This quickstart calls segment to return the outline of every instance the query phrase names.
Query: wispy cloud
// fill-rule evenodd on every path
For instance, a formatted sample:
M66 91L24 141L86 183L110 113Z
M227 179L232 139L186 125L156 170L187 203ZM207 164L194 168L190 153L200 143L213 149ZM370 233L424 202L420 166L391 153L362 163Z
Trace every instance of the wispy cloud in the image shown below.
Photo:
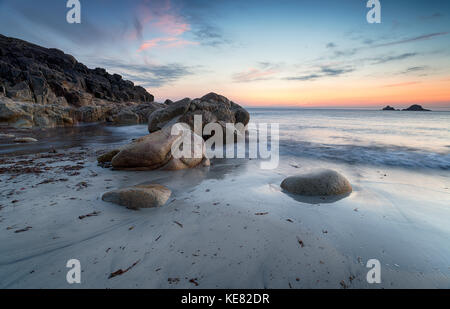
M200 45L217 48L232 44L232 40L224 31L217 21L220 18L221 12L217 9L218 3L217 1L194 1L188 0L189 4L184 7L183 18L185 20L191 25L191 33L193 36L195 41L199 41Z
M226 44L230 43L230 40L225 37L220 28L209 23L197 21L193 26L193 30L192 32L196 40L200 42L201 45L208 46L217 47Z
M119 74L126 78L144 87L153 87L155 88L178 81L184 77L194 74L194 68L177 63L172 63L163 65L147 64L131 64L112 59L104 59L96 62L105 67L110 71Z
M364 46L347 49L341 50L332 49L332 56L328 57L331 59L347 57L351 57L354 56L362 51L366 51L370 49L393 46L403 44L421 41L449 34L449 32L437 32L435 33L431 33L423 35L411 37L400 40L381 43L376 44L376 42L381 40L376 40L364 38L362 42ZM402 60L400 59L387 59L386 57L387 62L397 60ZM360 37L358 37L358 40L363 39Z
M143 28L142 24L139 19L135 16L133 22L134 30L130 35L129 37L132 39L137 39L142 40L143 38Z
M338 67L334 68L329 66L323 66L318 70L309 74L297 76L294 76L285 78L286 80L297 81L309 81L316 80L321 78L330 77L340 76L354 71L356 70L352 67Z
M175 15L167 14L163 14L165 15L160 16L156 22L152 23L152 26L156 27L161 32L176 36L179 36L186 32L190 30L190 25L185 22L179 17Z
M444 14L443 14L439 12L436 12L430 15L425 16L421 16L420 19L425 20L429 20L438 19L444 17Z
M257 68L250 68L241 72L237 73L232 76L233 81L241 83L245 82L249 82L267 80L272 78L279 73L281 68L282 64L267 62L258 62Z
M387 88L394 87L402 87L409 86L421 83L417 81L413 81L411 82L407 82L391 84L385 85L381 87L389 87Z
M335 56L331 58L348 57L355 55L360 49L356 48L351 48L353 49L340 50L336 50L333 52L333 56Z
M447 35L450 32L439 32L437 33L432 33L419 36L412 37L401 40L384 43L380 44L372 45L372 47L383 47L396 45L408 43L417 41L426 40L435 37Z
M410 67L403 71L402 70L402 74L407 74L411 73L420 72L427 70L429 68L426 66L412 66L414 67Z
M266 80L270 78L272 76L278 72L275 71L270 69L268 70L264 70L253 68L248 69L248 70L234 74L233 77L233 81L238 82L248 82Z
M139 52L152 48L156 47L167 48L180 47L188 45L196 45L199 43L197 42L190 41L177 37L167 37L163 38L157 38L143 42L137 51Z
M415 53L403 53L403 54L391 56L384 56L376 58L372 58L373 62L374 60L373 64L382 64L390 62L402 60L413 57L419 54Z

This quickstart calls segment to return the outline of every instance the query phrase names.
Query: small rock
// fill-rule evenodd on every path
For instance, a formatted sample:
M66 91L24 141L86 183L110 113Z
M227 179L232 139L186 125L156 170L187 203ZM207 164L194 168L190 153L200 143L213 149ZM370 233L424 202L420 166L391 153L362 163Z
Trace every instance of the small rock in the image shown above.
M312 173L289 177L283 180L281 187L288 192L295 194L307 196L329 196L346 194L352 192L352 187L346 178L340 174L332 170L320 170Z
M111 162L114 156L120 152L120 150L118 149L116 149L109 152L99 156L97 159L98 162L101 163L106 163Z
M8 139L15 138L15 135L11 134L0 134L0 138L4 139Z
M165 204L169 198L171 194L171 190L161 185L157 184L152 184L148 185L139 185L127 188L120 189L111 191L106 193L102 196L102 201L114 203L132 209L148 208L157 207L161 206Z
M15 137L14 142L19 143L29 143L36 142L39 140L29 137L18 137L20 138L16 138Z

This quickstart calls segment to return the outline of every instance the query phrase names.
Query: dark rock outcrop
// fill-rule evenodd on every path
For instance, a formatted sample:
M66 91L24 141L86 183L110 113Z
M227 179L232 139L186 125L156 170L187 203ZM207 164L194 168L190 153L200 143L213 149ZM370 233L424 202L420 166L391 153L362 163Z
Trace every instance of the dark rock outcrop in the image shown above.
M395 111L396 109L388 105L387 106L382 109L382 110L387 111Z
M109 121L125 124L146 122L151 112L166 105L153 102L155 98L143 88L135 85L130 81L125 80L118 74L109 74L102 68L90 69L77 61L74 57L56 49L38 46L21 40L0 35L0 123L20 127L44 127L69 126L78 122Z
M202 97L194 100L187 98L171 103L165 108L154 111L149 117L148 125L148 129L150 133L157 131L167 126L177 122L186 123L194 130L194 115L202 115L202 128L209 123L219 123L224 130L226 123L242 123L244 126L248 124L250 117L248 112L239 105L231 101L225 97L214 93L210 93Z
M140 86L136 86L130 81L123 80L119 74L110 75L103 68L90 69L80 63L72 56L66 54L59 50L41 47L18 39L10 38L0 35L0 86L5 92L7 97L14 99L42 104L52 103L59 97L62 102L66 101L68 105L79 106L89 105L94 98L100 99L112 102L134 102L141 103L154 101L153 96Z
M405 111L430 111L432 110L426 109L425 109L420 105L415 104L405 109L402 110Z

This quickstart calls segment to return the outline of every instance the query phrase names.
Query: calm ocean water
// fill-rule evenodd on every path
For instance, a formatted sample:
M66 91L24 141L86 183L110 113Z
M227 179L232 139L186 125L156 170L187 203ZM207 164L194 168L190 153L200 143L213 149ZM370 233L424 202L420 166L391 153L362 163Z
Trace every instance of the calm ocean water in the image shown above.
M364 164L383 165L415 168L450 169L450 112L417 112L395 111L310 109L298 109L250 108L251 118L253 122L269 123L274 122L280 123L280 153L293 156L316 158L353 164Z
M252 123L279 123L280 133L280 154L298 157L305 157L354 164L369 164L373 165L450 170L450 112L414 112L358 110L304 109L249 108ZM147 134L147 126L143 125L119 127L100 125L88 125L78 127L42 131L39 143L26 145L0 144L0 152L4 155L13 152L23 153L46 150L51 146L58 147L68 147L92 144L98 144L110 147L114 144L124 143L133 138Z

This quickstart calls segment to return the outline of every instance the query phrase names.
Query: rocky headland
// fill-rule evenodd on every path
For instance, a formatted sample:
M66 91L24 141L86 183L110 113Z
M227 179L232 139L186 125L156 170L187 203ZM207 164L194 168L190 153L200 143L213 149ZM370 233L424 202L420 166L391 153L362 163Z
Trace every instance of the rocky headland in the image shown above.
M136 86L133 82L125 80L118 74L110 74L103 68L90 69L70 55L66 54L58 49L41 47L21 40L0 35L0 125L18 128L43 128L71 126L81 122L111 122L119 124L127 124L146 123L149 115L158 108L165 107L163 103L155 103L153 96L142 87Z

